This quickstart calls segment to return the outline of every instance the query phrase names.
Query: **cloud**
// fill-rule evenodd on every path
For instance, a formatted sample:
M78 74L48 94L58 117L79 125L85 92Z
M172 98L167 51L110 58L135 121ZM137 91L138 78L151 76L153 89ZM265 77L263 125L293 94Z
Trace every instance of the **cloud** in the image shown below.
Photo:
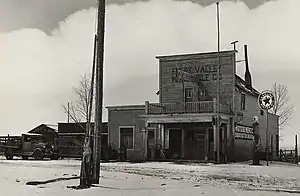
M0 113L0 118L2 122L1 134L24 132L40 123L53 123L66 120L66 116L61 112L61 105L75 99L71 88L78 82L80 75L91 71L93 47L93 36L95 32L95 8L75 12L59 24L59 28L52 30L52 34L48 35L42 31L35 29L25 29L0 35L0 75L1 79L0 88L1 92ZM107 6L105 44L105 105L142 103L146 100L155 101L158 82L158 68L155 56L160 55L197 52L215 51L217 47L216 30L216 9L215 5L204 7L192 2L177 2L169 0L153 0L149 2ZM240 52L238 58L243 60L243 44L249 44L249 53L250 67L256 87L261 90L269 87L273 81L287 81L295 103L300 94L294 84L299 79L295 77L292 82L288 74L300 73L299 60L296 52L298 48L300 29L296 24L300 14L296 9L300 4L298 0L282 0L267 3L254 10L249 10L244 3L221 2L221 43L222 49L231 49L230 41L239 40L238 48ZM289 135L293 134L298 125L295 119L292 126L285 130ZM238 66L238 73L243 75L244 66L241 62ZM296 111L295 118L300 116ZM279 75L284 70L286 74Z
M24 28L35 28L43 30L47 33L51 30L56 27L58 22L64 19L69 15L81 10L90 8L91 7L96 7L97 3L97 0L50 0L26 0L26 2L20 3L20 0L0 0L0 32L9 32L13 30L18 30ZM150 0L107 0L106 2L108 6L112 4L123 5L128 3L141 2L146 2ZM246 3L249 8L255 8L270 0L239 0ZM207 6L215 3L217 0L177 0L180 1L191 1L203 6ZM219 0L222 1L228 1L235 2L238 0Z

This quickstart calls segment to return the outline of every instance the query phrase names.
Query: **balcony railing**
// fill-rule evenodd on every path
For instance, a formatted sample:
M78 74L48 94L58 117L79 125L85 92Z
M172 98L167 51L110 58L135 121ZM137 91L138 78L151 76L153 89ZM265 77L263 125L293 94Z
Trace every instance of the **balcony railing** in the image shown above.
M185 114L206 113L212 113L217 110L215 110L215 105L216 105L215 101L203 101L199 102L190 102L170 103L152 103L146 102L146 113L149 114ZM222 113L229 114L230 110L229 106L224 105L220 105L220 113Z

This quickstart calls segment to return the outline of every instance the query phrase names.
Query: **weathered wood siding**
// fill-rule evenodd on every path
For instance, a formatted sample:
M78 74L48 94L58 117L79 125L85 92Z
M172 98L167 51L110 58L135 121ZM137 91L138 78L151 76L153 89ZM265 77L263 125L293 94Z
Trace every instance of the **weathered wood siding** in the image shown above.
M247 126L252 126L252 121L254 116L260 117L259 119L260 149L264 153L266 146L266 112L261 113L261 110L258 104L257 97L251 94L244 92L246 96L245 103L245 110L241 110L241 97L242 91L235 91L235 114L240 113L239 117L236 116L235 121L238 125L239 124ZM278 116L270 114L268 115L269 143L269 148L271 148L271 138L272 140L272 151L275 152L276 150L276 134L279 134L278 121ZM236 139L235 142L235 154L237 158L244 157L251 157L252 142L244 141L246 140ZM239 150L243 148L243 151Z
M217 53L204 53L198 54L181 55L162 57L157 57L159 60L159 68L160 72L159 76L160 94L160 103L170 103L179 102L183 101L184 96L183 91L183 83L178 76L178 70L180 70L193 74L197 75L201 78L204 88L207 92L207 96L205 96L204 100L212 100L212 98L216 97L217 87ZM221 66L220 71L220 103L226 104L233 101L233 97L235 82L235 53L232 51L220 52L220 62ZM198 95L199 87L195 83L189 82L184 82L184 87L192 87L194 90L194 101L201 101Z

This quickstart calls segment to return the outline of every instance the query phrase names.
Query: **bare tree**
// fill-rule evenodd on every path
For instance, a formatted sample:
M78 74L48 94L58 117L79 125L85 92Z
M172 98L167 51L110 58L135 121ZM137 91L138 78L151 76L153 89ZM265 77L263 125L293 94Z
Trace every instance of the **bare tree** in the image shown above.
M275 104L273 108L269 111L273 114L275 114L279 116L279 128L282 129L286 124L287 126L288 122L292 117L293 111L293 105L291 104L290 103L287 86L286 86L282 84L277 84L276 82L272 85L272 89L271 90L275 98Z
M70 103L69 108L69 114L71 118L72 121L76 123L83 122L87 122L88 120L89 111L89 107L91 100L90 95L91 97L91 77L90 77L86 74L85 74L81 76L81 79L78 85L73 87L73 89L77 97L75 101ZM68 107L64 105L62 105L63 110L68 116ZM92 109L91 120L94 116L94 110L95 112L94 105ZM93 94L93 98L94 100L94 96Z

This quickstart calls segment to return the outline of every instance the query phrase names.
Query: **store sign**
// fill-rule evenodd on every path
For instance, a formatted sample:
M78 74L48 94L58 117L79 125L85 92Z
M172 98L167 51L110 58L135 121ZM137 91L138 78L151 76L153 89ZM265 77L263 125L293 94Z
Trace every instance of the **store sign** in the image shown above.
M237 125L235 129L235 138L238 139L253 140L254 136L253 135L253 128L251 127L249 127Z

